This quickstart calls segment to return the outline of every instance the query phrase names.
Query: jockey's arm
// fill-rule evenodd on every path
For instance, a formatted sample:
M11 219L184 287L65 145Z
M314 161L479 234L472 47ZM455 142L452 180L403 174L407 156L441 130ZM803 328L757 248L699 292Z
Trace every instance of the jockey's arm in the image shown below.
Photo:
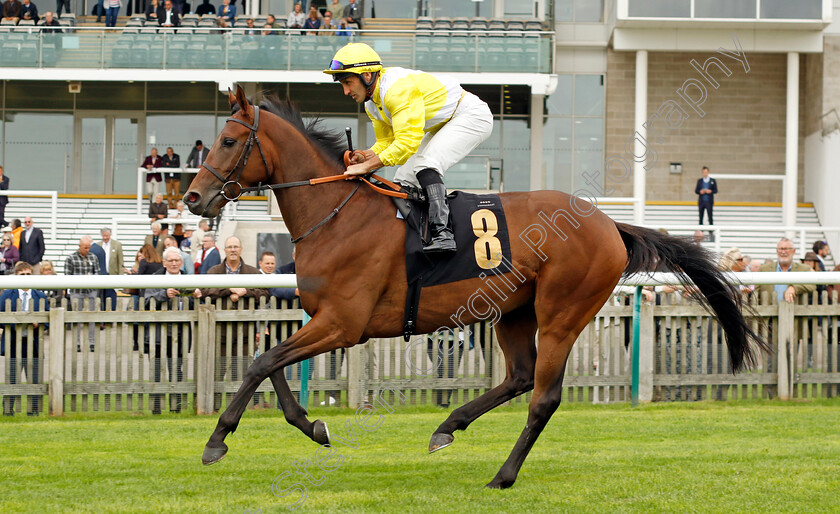
M371 150L363 150L361 151L356 151L351 158L352 161L356 163L349 166L345 172L345 175L364 175L383 167L383 164L378 155Z

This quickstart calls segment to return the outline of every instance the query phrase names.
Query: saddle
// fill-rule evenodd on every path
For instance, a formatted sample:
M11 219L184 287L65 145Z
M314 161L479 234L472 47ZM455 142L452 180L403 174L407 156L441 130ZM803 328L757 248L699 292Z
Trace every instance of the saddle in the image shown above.
M431 238L428 216L428 205L423 197L422 190L401 184L401 191L407 194L407 199L392 198L398 211L398 216L406 221L406 236L405 243L407 292L404 319L403 335L406 341L416 332L420 294L423 287L437 285L496 274L506 273L512 269L510 244L505 214L499 196L494 194L480 195L456 191L446 195L450 210L450 222L458 249L456 253L424 254L423 248Z

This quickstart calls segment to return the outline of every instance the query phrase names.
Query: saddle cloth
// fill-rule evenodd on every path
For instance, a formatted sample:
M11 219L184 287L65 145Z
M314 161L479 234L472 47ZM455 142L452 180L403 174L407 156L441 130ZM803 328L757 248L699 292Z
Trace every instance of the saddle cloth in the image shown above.
M502 273L509 271L511 256L509 237L504 209L498 194L478 195L456 191L446 196L450 211L450 221L458 249L455 254L449 253L426 255L422 250L424 241L430 241L431 237L427 219L427 203L413 202L406 220L406 241L405 245L407 281L410 285L419 280L422 287L448 283L478 277L483 273L490 275L501 265Z

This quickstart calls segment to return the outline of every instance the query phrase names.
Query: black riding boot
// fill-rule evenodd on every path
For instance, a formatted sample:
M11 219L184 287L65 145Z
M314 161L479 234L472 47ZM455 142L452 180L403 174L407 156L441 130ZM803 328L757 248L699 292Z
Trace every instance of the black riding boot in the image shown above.
M422 186L429 205L428 211L430 226L432 233L432 242L423 248L424 253L456 252L456 243L451 229L449 225L449 210L446 200L446 189L437 171L427 168L416 174Z

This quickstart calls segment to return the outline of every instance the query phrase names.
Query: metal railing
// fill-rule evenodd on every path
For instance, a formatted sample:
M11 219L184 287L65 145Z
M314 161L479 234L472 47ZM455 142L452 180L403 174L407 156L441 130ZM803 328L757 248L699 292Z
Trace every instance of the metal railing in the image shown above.
M50 215L50 231L49 242L54 245L57 241L57 230L58 210L57 191L16 190L0 190L0 195L7 196L28 197L26 196L49 197L51 200Z
M165 29L149 28L124 28L115 32L97 27L73 27L66 33L48 33L34 27L0 32L0 66L13 67L121 69L184 69L321 71L340 47L350 41L365 42L374 46L388 65L418 68L431 71L528 73L551 73L554 33L541 31L493 31L489 32L455 31L374 30L356 31L349 36L337 36L335 30L326 30L324 35L302 35L300 29L254 29L255 35L248 34L252 29L192 28Z

